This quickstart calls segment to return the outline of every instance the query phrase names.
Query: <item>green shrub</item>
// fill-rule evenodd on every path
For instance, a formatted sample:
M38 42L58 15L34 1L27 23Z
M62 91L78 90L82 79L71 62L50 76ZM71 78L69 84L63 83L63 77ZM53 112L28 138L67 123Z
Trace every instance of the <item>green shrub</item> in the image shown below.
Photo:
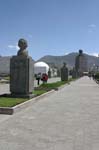
M95 79L98 80L99 80L99 72L95 74Z

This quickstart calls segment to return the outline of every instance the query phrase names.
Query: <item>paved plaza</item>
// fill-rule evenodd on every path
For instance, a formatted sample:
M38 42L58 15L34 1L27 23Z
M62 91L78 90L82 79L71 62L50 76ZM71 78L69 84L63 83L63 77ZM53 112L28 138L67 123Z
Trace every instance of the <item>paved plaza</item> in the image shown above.
M45 97L38 101L33 105L11 116L5 115L0 115L0 150L99 150L99 85L92 80L87 77L82 78L77 80L68 85L58 91L56 91L49 96Z

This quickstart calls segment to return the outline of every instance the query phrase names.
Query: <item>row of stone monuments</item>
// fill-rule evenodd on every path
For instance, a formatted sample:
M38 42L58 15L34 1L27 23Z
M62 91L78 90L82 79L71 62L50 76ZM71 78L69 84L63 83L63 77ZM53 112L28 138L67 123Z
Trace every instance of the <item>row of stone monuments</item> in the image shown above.
M33 78L34 73L33 72L33 62L31 57L29 56L28 55L28 51L26 49L28 45L26 40L22 39L21 38L18 42L19 50L17 54L17 56L13 56L10 61L10 86L11 96L16 97L31 97L33 96L32 92L33 92L34 83ZM73 70L72 74L73 78L80 76L82 76L83 72L86 71L87 71L87 62L82 50L79 50L79 54L76 58L75 63L75 68L73 68ZM61 69L61 81L67 81L68 79L68 69L66 65L66 63L64 63L62 68Z
M88 71L87 63L87 59L86 59L85 55L84 55L82 50L79 50L79 54L77 56L75 60L75 66L72 70L72 78L75 78L83 76L84 73ZM62 68L61 69L61 81L67 81L68 79L68 68L66 67L66 63L64 63Z

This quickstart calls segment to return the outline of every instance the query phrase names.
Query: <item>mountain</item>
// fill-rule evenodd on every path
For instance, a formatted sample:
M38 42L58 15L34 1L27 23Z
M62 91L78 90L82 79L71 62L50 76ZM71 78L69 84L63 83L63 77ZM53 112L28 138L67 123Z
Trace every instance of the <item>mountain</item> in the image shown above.
M71 53L67 54L69 55L59 56L54 56L48 55L43 57L38 60L39 61L43 61L47 63L48 64L50 64L48 65L52 67L56 67L60 68L63 64L63 62L66 62L69 68L70 67L74 67L75 63L75 58L78 54L79 53L74 53L75 52ZM9 74L10 72L10 58L12 57L8 56L4 57L0 56L0 74L4 73L5 74ZM99 66L99 58L94 56L91 56L87 54L84 54L87 59L88 63L88 66L89 68L93 66L94 63L96 66ZM33 63L35 62L33 59Z
M43 57L38 60L39 61L43 61L50 65L51 66L61 67L63 64L63 62L65 62L70 66L74 66L75 60L76 55L77 57L77 53L70 53L70 54L62 56L54 56L48 55Z
M46 62L49 66L53 67L57 67L60 68L63 64L63 62L66 62L69 68L70 67L74 67L75 65L75 59L78 54L79 53L73 53L75 52L71 53L70 53L66 55L62 56L54 56L48 55L43 57L38 60L38 61L42 61ZM97 57L86 54L84 54L87 59L88 64L88 68L92 67L94 63L96 66L99 66L99 58Z
M10 70L10 59L11 57L10 56L2 57L1 55L0 60L0 75L1 73L8 74L9 74Z
M0 74L9 74L10 72L10 60L11 56L6 56L4 57L0 56ZM34 65L34 61L33 59L33 63Z

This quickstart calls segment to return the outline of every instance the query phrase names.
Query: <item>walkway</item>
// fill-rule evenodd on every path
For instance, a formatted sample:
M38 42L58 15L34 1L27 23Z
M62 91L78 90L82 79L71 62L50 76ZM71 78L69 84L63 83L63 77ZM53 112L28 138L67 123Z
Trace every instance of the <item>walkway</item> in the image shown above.
M32 106L31 106L16 114L12 116L0 115L0 150L99 150L99 85L97 85L92 79L91 81L88 77L84 77L72 83L71 84L66 86L66 87L54 93L47 97L43 98Z

